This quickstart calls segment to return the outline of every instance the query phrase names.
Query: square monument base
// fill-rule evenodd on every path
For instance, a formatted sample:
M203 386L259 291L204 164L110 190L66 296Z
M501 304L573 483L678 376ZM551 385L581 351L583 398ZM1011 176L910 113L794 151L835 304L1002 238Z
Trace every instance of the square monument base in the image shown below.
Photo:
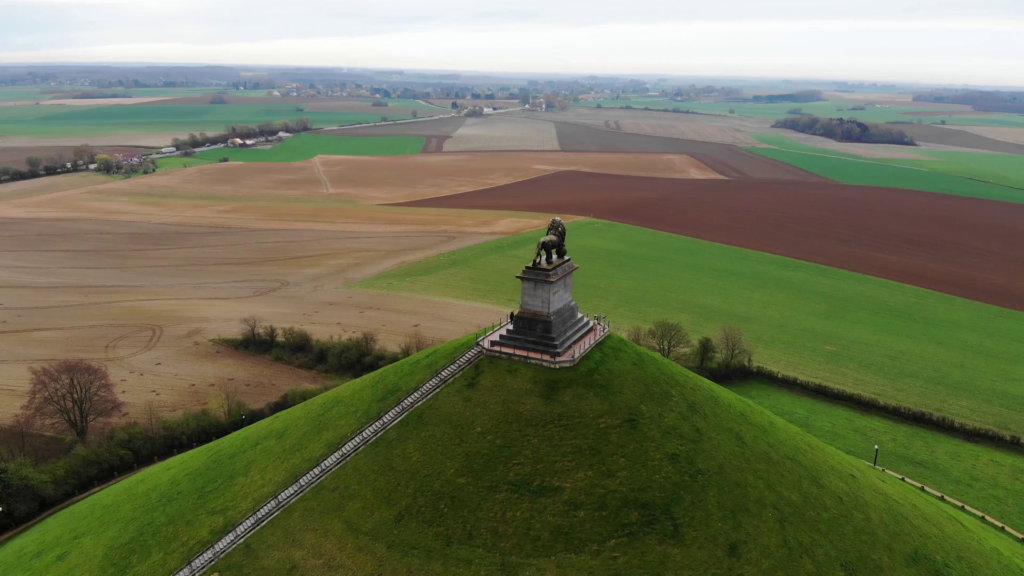
M511 327L498 338L499 345L559 356L569 349L592 329L593 323L578 311L578 307L572 296L572 274L578 267L568 257L549 264L542 262L538 265L528 265L518 277L522 282L522 297L521 308L516 314Z

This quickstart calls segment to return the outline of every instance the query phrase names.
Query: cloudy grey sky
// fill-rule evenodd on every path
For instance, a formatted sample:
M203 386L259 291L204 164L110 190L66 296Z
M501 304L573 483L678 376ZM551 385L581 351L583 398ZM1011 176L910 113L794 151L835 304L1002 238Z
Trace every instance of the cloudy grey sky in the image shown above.
M639 1L607 0L426 2L421 0L289 0L285 2L223 0L0 0L0 62L156 62L309 65L580 73L646 73L851 79L1024 86L1024 0L928 0L859 0L855 2L824 2L820 0Z

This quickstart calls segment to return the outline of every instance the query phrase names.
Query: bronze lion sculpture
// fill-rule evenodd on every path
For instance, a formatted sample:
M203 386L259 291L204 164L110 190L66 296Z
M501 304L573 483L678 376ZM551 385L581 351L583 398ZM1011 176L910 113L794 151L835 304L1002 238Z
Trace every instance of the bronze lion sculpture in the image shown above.
M541 252L543 251L546 256L545 260L548 265L553 264L552 252L553 250L559 259L564 258L567 253L565 242L566 234L566 229L563 221L559 217L555 217L550 220L545 236L539 240L533 262L534 267L541 263Z

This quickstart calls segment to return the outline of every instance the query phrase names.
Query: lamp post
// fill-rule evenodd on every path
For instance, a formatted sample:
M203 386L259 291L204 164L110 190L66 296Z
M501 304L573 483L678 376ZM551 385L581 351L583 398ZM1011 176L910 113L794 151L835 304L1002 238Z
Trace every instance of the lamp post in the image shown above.
M877 467L877 463L879 447L878 445L875 445L875 450L873 466Z

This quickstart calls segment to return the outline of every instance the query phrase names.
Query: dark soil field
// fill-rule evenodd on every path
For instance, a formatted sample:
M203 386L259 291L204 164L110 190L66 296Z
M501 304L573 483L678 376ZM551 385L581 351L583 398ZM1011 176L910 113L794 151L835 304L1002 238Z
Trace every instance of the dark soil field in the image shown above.
M542 206L550 214L590 216L803 260L891 280L1024 312L1024 257L1018 241L1024 236L1024 206L992 201L914 191L823 182L707 180L681 180L565 171L488 189L403 203L407 206L525 211Z
M788 165L765 158L730 145L628 133L602 129L573 123L554 122L561 150L567 152L625 152L648 153L676 153L690 156L727 178L742 179L769 179L823 182L828 180L821 177Z
M1024 145L1022 145L986 137L963 130L952 128L934 126L923 124L911 124L903 125L891 125L905 132L919 142L952 146L1009 154L1024 154Z

